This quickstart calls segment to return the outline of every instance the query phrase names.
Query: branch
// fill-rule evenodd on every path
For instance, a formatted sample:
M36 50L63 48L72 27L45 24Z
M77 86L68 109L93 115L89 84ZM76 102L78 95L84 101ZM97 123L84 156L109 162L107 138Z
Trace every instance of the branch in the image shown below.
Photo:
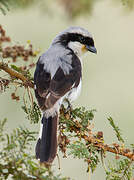
M80 140L81 142L82 138L85 142L86 146L86 148L89 150L90 145L97 148L98 151L105 152L110 152L114 154L124 156L128 158L132 161L134 161L134 152L127 148L124 148L123 145L121 145L114 143L112 145L104 144L103 133L104 132L97 132L97 134L92 132L91 129L92 129L92 125L90 123L86 126L85 130L82 130L84 126L83 125L84 118L82 117L80 117L80 119L83 121L76 120L76 118L79 118L76 114L75 117L72 114L71 116L72 112L74 115L74 111L70 112L65 112L64 109L61 109L60 114L61 112L61 122L60 120L61 125L60 129L61 133L65 130L68 129L67 132L70 131L72 135L73 131L75 133L74 137L78 137ZM63 144L63 150L61 149L62 152L64 152L64 147L65 149L67 142L65 145L65 148ZM84 112L83 113L84 115ZM67 136L66 137L67 139Z
M32 88L34 88L34 86L33 82L22 74L17 72L16 72L10 68L8 66L6 63L0 62L0 69L1 69L8 73L12 78L16 78L22 81L24 85L24 86L28 86Z
M109 145L102 143L104 142L99 142L100 140L96 138L92 137L89 137L85 135L83 135L82 138L89 143L92 143L95 147L99 148L105 152L105 151L113 153L117 155L121 155L126 157L132 160L133 162L134 160L134 153L132 152L128 149L120 147L120 145L116 144L114 144L112 145L116 147L110 147Z

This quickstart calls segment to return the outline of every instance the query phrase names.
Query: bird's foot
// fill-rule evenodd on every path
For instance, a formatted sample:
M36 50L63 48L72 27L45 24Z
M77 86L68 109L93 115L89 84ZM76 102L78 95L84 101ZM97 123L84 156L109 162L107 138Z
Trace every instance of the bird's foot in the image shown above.
M67 99L65 99L65 101L67 104L67 108L65 108L65 113L71 112L69 113L71 113L73 109L71 104L69 100Z

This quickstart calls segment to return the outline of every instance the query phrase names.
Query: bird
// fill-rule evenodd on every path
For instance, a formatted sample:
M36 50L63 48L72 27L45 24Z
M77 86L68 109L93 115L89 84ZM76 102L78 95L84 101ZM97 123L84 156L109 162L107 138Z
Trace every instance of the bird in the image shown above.
M40 56L37 62L35 71L34 76L34 86L35 96L38 102L38 104L43 114L41 122L39 135L35 149L36 157L40 162L46 165L51 165L56 157L57 151L57 130L59 118L59 111L62 104L67 100L71 103L79 96L81 88L82 82L82 56L88 52L97 53L97 50L94 44L93 36L89 32L89 31L81 27L75 26L71 26L58 34L54 39L51 44L47 51Z

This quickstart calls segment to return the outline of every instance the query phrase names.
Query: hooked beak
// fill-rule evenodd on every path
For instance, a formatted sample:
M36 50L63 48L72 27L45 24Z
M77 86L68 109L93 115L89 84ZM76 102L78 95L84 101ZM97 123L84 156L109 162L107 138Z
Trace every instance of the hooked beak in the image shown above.
M97 50L94 46L90 46L86 45L86 49L91 52L97 54Z

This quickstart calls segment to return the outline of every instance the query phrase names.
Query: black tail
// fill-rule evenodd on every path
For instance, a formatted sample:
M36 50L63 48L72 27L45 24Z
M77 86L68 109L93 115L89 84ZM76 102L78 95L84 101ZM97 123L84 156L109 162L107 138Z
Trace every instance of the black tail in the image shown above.
M57 151L57 127L58 119L58 115L56 115L53 117L46 118L43 116L42 120L43 128L42 126L43 130L42 128L42 134L41 138L39 138L37 143L36 146L36 157L38 160L39 158L41 163L51 164L53 161L56 155Z

